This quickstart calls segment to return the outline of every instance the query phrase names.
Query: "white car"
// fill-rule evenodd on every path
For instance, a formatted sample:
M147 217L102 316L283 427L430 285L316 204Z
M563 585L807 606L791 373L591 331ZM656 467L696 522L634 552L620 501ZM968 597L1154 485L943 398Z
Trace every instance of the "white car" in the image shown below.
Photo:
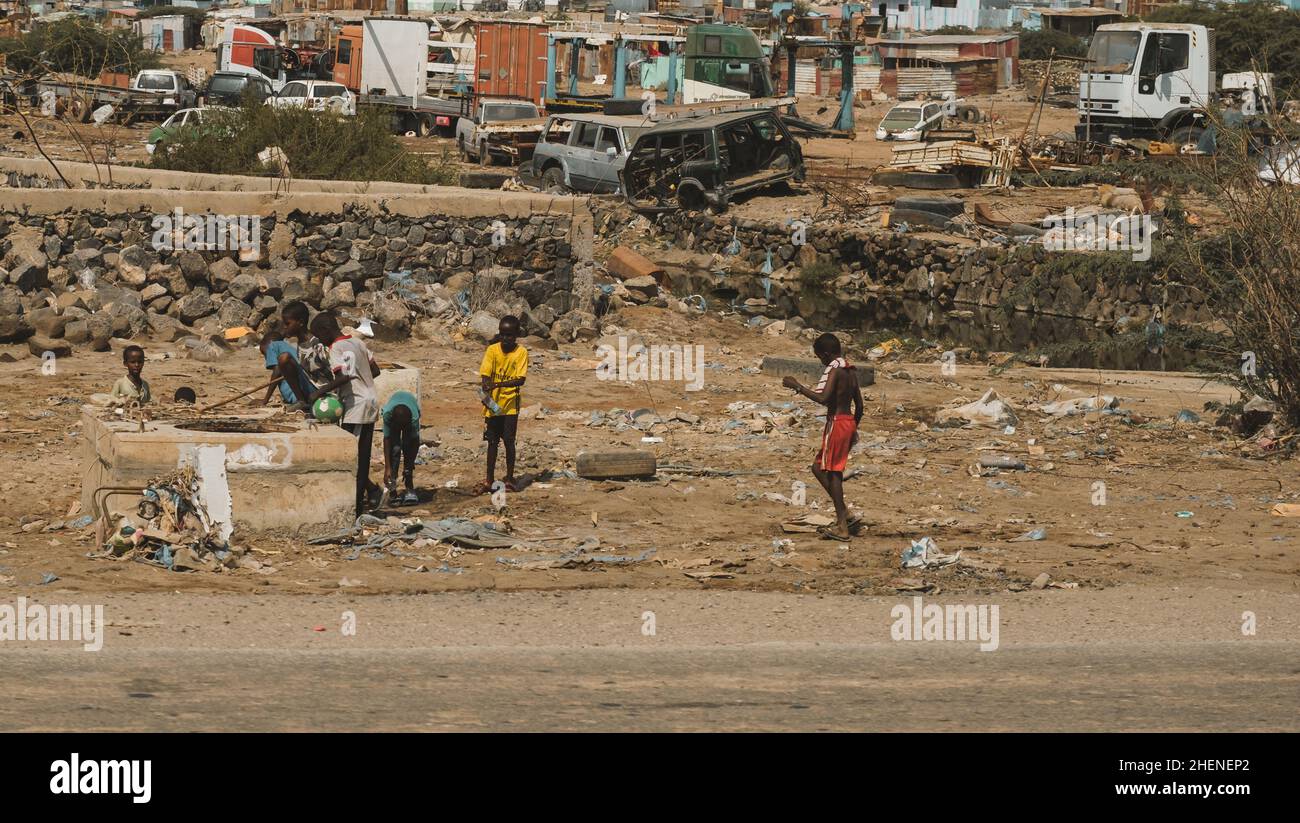
M265 104L277 107L293 107L306 108L317 111L334 111L347 116L356 115L356 98L346 87L339 83L326 81L299 80L286 83L278 93L266 99Z
M915 141L924 139L929 131L943 128L945 109L945 102L931 102L917 101L899 104L891 109L882 120L877 129L875 135L877 140Z

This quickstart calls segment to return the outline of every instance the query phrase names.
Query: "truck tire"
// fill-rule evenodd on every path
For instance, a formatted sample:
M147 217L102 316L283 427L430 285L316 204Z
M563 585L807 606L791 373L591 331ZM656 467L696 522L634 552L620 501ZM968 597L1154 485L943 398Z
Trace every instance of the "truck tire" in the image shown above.
M417 122L415 130L418 136L426 138L431 136L435 132L432 116L425 114L421 114L417 116Z
M1204 131L1205 130L1197 126L1185 126L1175 130L1171 133L1169 142L1172 143L1180 154L1188 149L1195 150Z
M549 192L554 190L562 192L566 190L563 170L557 166L553 166L545 170L541 178L543 190Z
M652 452L630 449L617 451L583 452L578 454L576 460L576 471L579 477L590 479L625 478L636 477L653 477L656 472L656 457Z

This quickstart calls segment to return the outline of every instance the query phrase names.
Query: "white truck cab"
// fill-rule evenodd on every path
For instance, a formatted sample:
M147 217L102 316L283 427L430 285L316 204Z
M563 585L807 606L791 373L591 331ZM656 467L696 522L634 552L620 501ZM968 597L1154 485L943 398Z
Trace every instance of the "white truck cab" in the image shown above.
M1101 25L1094 34L1084 70L1080 71L1077 138L1106 143L1112 136L1163 139L1181 145L1194 144L1205 126L1205 110L1215 96L1215 32L1201 25L1172 23L1121 23Z

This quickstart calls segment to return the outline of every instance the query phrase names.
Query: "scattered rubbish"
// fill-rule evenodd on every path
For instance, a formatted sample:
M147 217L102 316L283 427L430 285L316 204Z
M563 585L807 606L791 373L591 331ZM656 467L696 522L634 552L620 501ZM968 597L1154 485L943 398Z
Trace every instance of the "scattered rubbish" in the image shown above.
M919 540L913 540L908 548L902 552L902 568L938 568L954 564L960 560L961 550L954 555L944 555L939 552L936 544L931 537L926 536Z
M44 572L38 585L47 585L60 579L58 576L50 572Z
M999 396L995 390L989 389L979 400L951 409L940 410L936 413L935 424L939 426L968 425L986 425L1003 426L1016 424L1017 419L1011 406Z
M80 516L68 523L68 527L78 529L87 527L93 523L94 519L90 514Z
M1060 417L1077 414L1085 414L1089 412L1115 408L1118 402L1116 397L1112 396L1097 395L1097 396L1056 401L1038 406L1039 411L1053 416Z
M101 551L87 556L120 560L131 559L177 571L194 570L218 571L239 566L245 549L230 546L229 490L225 483L223 456L219 473L207 465L203 455L198 455L198 465L191 463L166 476L151 481L143 491L134 516L123 516L117 522ZM224 454L224 447L204 447L216 453Z
M1041 590L1046 588L1051 579L1048 573L1044 572L1039 574L1030 584L1030 588L1036 590Z
M609 565L628 565L643 562L653 557L657 550L652 548L635 555L589 554L589 549L599 545L598 541L590 539L573 551L554 557L539 556L520 558L498 557L497 563L524 570L565 569Z
M718 570L702 570L698 571L687 571L683 572L686 576L696 580L725 579L734 579L735 575L729 572Z
M892 338L877 345L868 351L867 356L869 360L878 360L888 356L902 346L902 341L896 338Z
M1190 511L1179 511L1175 513L1176 517L1184 519L1191 518L1194 516L1194 513Z
M1046 527L1038 527L1028 531L1016 538L1012 538L1009 542L1015 542L1038 541L1044 540L1047 535L1047 531Z
M1021 461L1011 456L999 455L982 455L979 459L979 467L986 468L1016 470L1026 470L1026 465Z
M1270 512L1273 516L1292 517L1300 517L1300 504L1286 503L1279 503L1274 506Z
M308 540L308 545L351 545L357 550L356 554L368 550L386 550L391 554L398 554L389 546L396 542L410 543L422 539L469 549L500 549L514 547L519 541L496 528L496 523L451 516L428 524L420 519L379 518L372 515L361 515L353 525L333 534Z
M1200 422L1200 417L1195 413L1186 409L1184 409L1179 411L1176 417L1176 422L1183 423L1196 423Z
M651 436L646 436L641 438L641 442L647 444L660 444L665 442L663 437Z

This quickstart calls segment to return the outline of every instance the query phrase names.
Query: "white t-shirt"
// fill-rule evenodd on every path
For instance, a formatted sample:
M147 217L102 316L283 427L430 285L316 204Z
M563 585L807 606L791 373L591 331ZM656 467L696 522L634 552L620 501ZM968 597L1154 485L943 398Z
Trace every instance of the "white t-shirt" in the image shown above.
M370 366L371 354L363 342L351 337L342 337L332 343L329 349L329 361L332 372L336 375L343 374L353 378L338 389L339 399L344 409L343 423L350 424L374 423L378 418L379 406Z

